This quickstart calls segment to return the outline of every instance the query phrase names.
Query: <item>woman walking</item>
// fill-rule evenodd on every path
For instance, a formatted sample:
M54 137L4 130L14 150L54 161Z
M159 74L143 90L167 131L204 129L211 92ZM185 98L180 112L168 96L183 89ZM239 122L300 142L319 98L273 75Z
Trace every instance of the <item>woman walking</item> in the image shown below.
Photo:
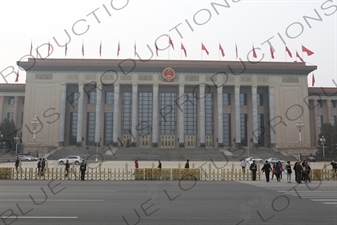
M287 182L290 183L291 183L291 177L292 171L290 163L290 161L287 161L286 168L285 166L285 170L287 173Z

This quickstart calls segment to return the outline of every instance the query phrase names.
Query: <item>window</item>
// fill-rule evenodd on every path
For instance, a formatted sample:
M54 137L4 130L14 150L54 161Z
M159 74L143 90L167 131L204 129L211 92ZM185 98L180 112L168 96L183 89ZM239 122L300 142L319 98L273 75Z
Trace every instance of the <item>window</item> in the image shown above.
M105 97L105 104L108 104L113 105L114 103L114 92L106 92Z
M337 100L331 100L331 108L336 108L337 102Z
M88 127L87 132L87 144L92 145L96 144L95 143L95 127L96 117L96 113L94 112L88 112L87 123L88 124L87 127Z
M25 97L22 97L22 104L26 103L25 102Z
M223 105L225 106L229 106L230 104L230 94L228 93L223 93Z
M231 142L230 143L231 139L231 124L230 122L231 118L231 114L224 113L223 116L223 145L226 146L230 146Z
M21 117L21 125L23 125L24 112L23 114L22 112Z
M10 105L14 105L14 97L8 97L8 104Z
M80 96L81 95L77 92L72 92L72 94L66 98L71 102L68 103L73 104L78 104L78 100Z
M71 145L75 145L77 141L77 127L78 117L78 113L76 112L71 112L70 115L70 129L69 144Z
M318 114L317 119L318 127L320 128L322 126L323 122L323 116L319 115Z
M318 108L322 108L323 107L322 100L317 100L317 106Z
M205 134L213 134L214 127L213 120L213 97L212 93L209 93L205 98Z
M140 134L142 134L147 135L151 133L152 129L152 92L140 92L139 95L139 104L138 121L138 125L136 128Z
M132 93L130 92L123 92L122 95L122 124L121 124L123 134L129 134L131 129L132 117Z
M184 130L185 134L196 134L197 130L197 112L196 107L197 109L196 98L194 94L195 93L185 93L184 97Z
M88 100L88 104L96 104L96 92L94 91L90 91L89 93Z
M257 94L257 105L259 106L263 106L263 94Z
M333 125L337 124L337 116L331 116L331 124Z
M243 93L241 93L240 96L240 105L243 106L247 105L247 94Z
M13 120L14 116L14 112L8 112L7 114L7 118L9 121Z
M163 134L175 134L176 132L176 102L175 104L176 97L176 93L160 93L159 96L159 102L160 106L159 115L160 119L159 123L160 127L160 133Z
M241 143L243 146L247 146L247 114L240 114L240 129L241 139Z
M104 144L107 145L113 141L113 113L111 112L106 112L104 115Z

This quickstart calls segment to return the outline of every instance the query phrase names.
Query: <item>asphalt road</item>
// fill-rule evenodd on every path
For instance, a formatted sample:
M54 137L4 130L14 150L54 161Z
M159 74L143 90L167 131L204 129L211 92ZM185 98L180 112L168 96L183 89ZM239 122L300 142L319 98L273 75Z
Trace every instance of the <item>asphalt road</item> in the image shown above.
M228 224L232 225L245 224L299 225L322 224L330 225L337 224L337 183L332 181L319 182L315 180L308 185L302 184L297 186L293 183L278 182L250 181L241 182L227 181L216 182L208 181L89 181L42 181L0 180L0 225L43 224L64 224L81 225L85 224L148 225L220 225Z

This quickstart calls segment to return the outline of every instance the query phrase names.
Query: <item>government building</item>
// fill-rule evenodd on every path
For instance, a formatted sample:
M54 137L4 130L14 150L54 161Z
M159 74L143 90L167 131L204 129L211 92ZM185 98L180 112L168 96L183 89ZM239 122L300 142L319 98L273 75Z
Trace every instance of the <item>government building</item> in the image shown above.
M227 148L234 145L255 148L263 146L270 148L290 148L295 147L312 148L316 146L321 125L325 123L337 124L337 88L308 88L307 75L318 68L301 62L271 62L156 60L143 61L139 60L77 59L31 59L27 61L20 61L16 63L27 72L26 84L0 84L0 120L7 118L15 122L23 141L27 145L36 143L49 149L64 146L97 146L109 145L121 147L172 148Z

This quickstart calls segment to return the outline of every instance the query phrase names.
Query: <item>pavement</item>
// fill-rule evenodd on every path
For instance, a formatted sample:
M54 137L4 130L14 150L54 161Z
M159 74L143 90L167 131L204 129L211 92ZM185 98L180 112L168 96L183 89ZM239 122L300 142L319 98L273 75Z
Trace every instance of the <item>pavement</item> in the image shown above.
M268 183L261 181L236 182L232 181L215 182L195 181L55 181L3 180L0 183L1 190L0 217L0 224L23 225L38 224L45 225L53 224L73 225L100 224L133 225L221 225L225 224L242 225L270 224L275 225L330 225L337 224L337 215L336 182L328 181L324 182L314 181L310 184L310 188L304 184L300 186L286 183Z

